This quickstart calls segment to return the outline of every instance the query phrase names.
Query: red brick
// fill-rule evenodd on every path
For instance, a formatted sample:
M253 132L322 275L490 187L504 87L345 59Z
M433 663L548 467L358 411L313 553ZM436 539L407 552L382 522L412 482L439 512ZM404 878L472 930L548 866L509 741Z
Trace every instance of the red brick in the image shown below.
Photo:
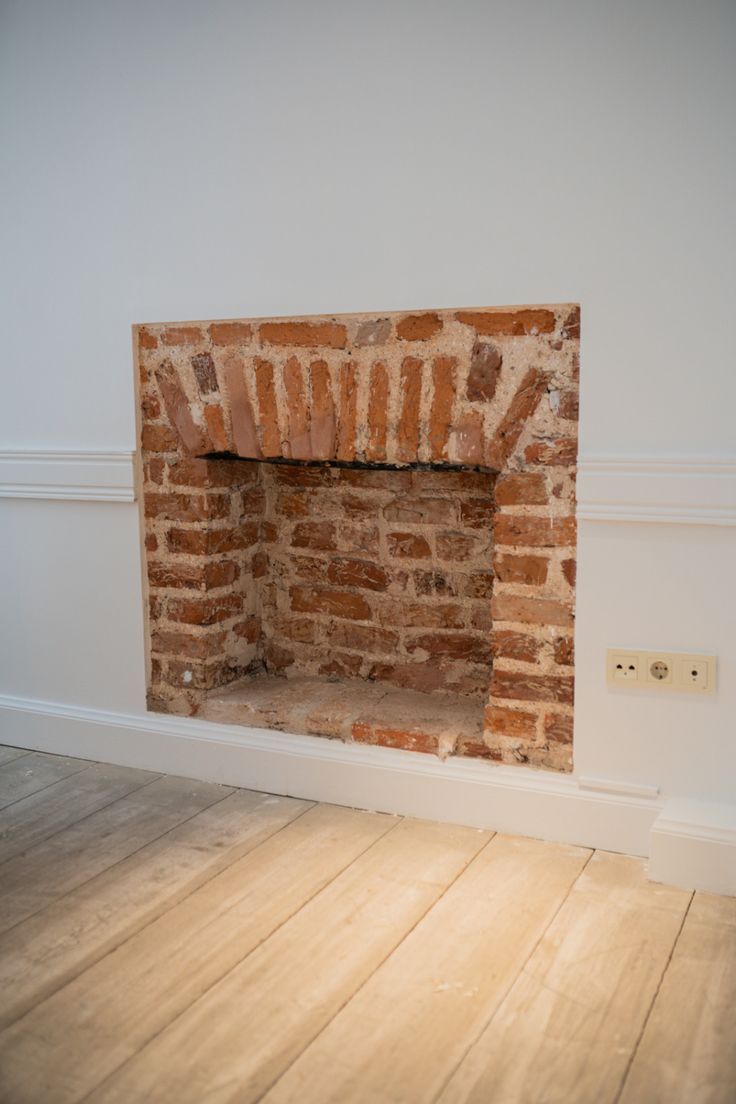
M201 563L183 563L177 562L170 564L160 562L148 561L148 583L153 588L175 588L204 589L205 585L204 571Z
M210 487L210 462L202 459L181 459L167 465L168 481L175 486L188 486L202 488Z
M502 595L496 594L492 603L492 612L495 623L504 621L545 625L568 626L573 623L573 614L568 606L555 600L512 595Z
M439 356L434 359L432 366L433 395L429 419L429 431L430 457L433 462L439 462L448 459L448 447L455 395L455 380L457 361L455 357L447 356Z
M545 715L544 726L544 734L547 739L559 743L572 745L573 739L573 715L564 713L549 713Z
M486 462L488 466L500 471L504 469L528 421L536 409L547 387L546 379L538 368L532 367L527 371L511 401L507 410L498 427L492 440L489 444L486 456Z
M517 555L497 552L494 556L493 564L495 573L499 581L505 583L520 583L526 585L542 585L546 582L549 562L546 557L534 555Z
M484 459L484 448L483 419L480 411L474 410L466 410L457 420L453 428L454 432L454 448L455 456L458 462L470 466L476 466L482 464Z
M138 339L138 345L139 349L154 349L158 347L158 338L143 327L138 327L137 333Z
M563 322L563 336L570 338L580 338L580 317L581 313L579 305L574 305L565 318Z
M357 402L359 386L358 366L354 363L348 362L342 366L340 373L340 389L337 452L337 459L345 461L353 461L356 457Z
M432 754L436 754L438 750L438 736L417 730L412 730L375 726L366 722L358 721L353 724L352 731L352 737L355 742L401 749Z
M383 510L384 517L390 521L399 521L412 524L434 524L451 522L455 520L455 505L453 499L413 495L405 498L397 498L385 506Z
M363 596L347 592L316 587L292 586L290 590L291 608L297 612L308 613L319 613L351 620L372 620L372 609Z
M234 451L225 424L223 412L219 405L209 404L204 407L204 417L207 430L215 452L227 452Z
M460 503L460 519L463 524L471 528L491 529L494 513L494 506L493 501L490 497L466 499Z
M433 601L425 604L418 602L403 601L393 603L381 613L381 621L390 626L408 628L444 628L449 629L462 628L464 624L464 613L462 607L455 603Z
M493 635L493 654L499 657L534 663L538 660L541 647L541 641L526 634L509 630L494 630Z
M489 747L481 740L474 740L461 735L453 753L457 757L482 758L498 762L502 762L502 752L498 749Z
M225 639L225 632L210 633L203 635L194 635L179 631L161 630L152 634L151 643L152 652L173 655L183 658L198 659L205 659L217 654Z
M404 470L387 470L378 468L356 469L347 468L339 470L339 481L353 486L373 490L388 490L394 492L401 490L409 490L412 485L412 473Z
M144 463L144 481L160 485L163 481L165 466L164 461L158 457L153 457Z
M173 346L197 344L203 341L203 336L201 331L198 327L190 326L175 326L166 328L163 333L162 338L164 345Z
M410 341L427 340L441 331L444 324L436 312L426 312L417 314L407 315L396 324L396 332L399 339Z
M494 582L494 571L480 571L471 573L463 578L463 596L476 599L484 599L492 597Z
M292 487L303 488L329 486L331 482L331 469L326 466L276 465L271 470L271 474L277 485Z
M315 643L322 637L322 624L309 618L298 618L290 616L285 616L277 621L273 627L276 635L300 643ZM354 633L360 626L342 626L348 635Z
M142 397L141 408L143 415L145 421L149 422L158 420L161 415L161 406L157 396L149 394Z
M390 555L400 558L426 558L430 556L430 548L426 539L422 536L416 534L403 532L389 532L387 536L388 551Z
M554 639L553 644L553 652L555 661L558 665L567 666L571 666L574 661L574 639L570 636L559 636Z
M242 608L242 596L238 594L231 594L216 598L184 599L169 599L168 612L171 620L190 624L206 626L225 620L239 613Z
M171 529L167 535L167 543L170 551L192 555L208 555L241 550L251 546L258 540L258 525L254 521L234 529Z
M418 457L419 435L419 419L422 379L422 362L416 358L407 357L402 361L401 372L401 411L397 429L396 451L398 459L408 462L416 461Z
M578 443L576 437L559 437L536 441L525 448L524 456L527 463L545 465L568 465L576 463Z
M498 735L526 739L534 738L536 731L537 714L495 706L489 706L485 708L484 721L485 730L492 735Z
M145 547L146 551L151 552L155 552L158 547L158 541L156 536L152 533L148 533L145 538Z
M169 427L160 425L144 425L142 429L141 442L143 450L148 452L161 453L176 451L178 443L176 435Z
M456 659L462 659L472 662L485 664L490 662L492 658L491 644L487 638L466 633L453 632L425 634L411 638L406 645L407 652L411 654L421 649L427 652L432 658L445 657Z
M375 500L357 495L345 494L340 500L341 510L346 516L356 518L372 518L376 516L377 510L377 506Z
M562 561L561 567L565 579L571 587L575 587L576 575L576 559L567 559Z
M455 318L462 323L473 327L478 334L489 336L518 336L539 333L552 333L555 327L555 316L552 311L541 309L522 309L502 311L458 311Z
M368 440L366 450L366 459L371 462L380 462L386 460L387 425L389 394L388 372L384 363L378 362L373 365L371 370L368 415Z
M366 319L359 323L353 343L357 346L377 346L385 344L391 335L391 320L386 318Z
M557 413L562 419L577 421L579 416L579 397L577 391L566 391L561 394Z
M223 364L223 375L225 387L229 400L230 413L235 450L240 457L260 457L262 453L257 434L255 416L245 377L245 365L242 355L231 351L225 358Z
M254 579L263 578L267 573L269 565L268 557L265 552L259 551L254 554L251 564L251 572Z
M334 551L337 547L334 524L330 522L301 522L294 526L291 542L292 547Z
M230 511L230 499L228 495L205 494L194 495L153 493L149 492L144 496L145 516L174 521L205 521L213 519L222 519L228 516Z
M572 676L536 675L523 672L500 670L495 668L491 684L491 694L495 697L526 701L557 702L570 705L573 700L573 680Z
M548 500L547 479L543 473L502 473L498 478L495 485L495 496L497 505L535 505L546 504Z
M449 561L463 561L472 557L478 551L478 542L477 538L466 533L445 531L437 534L436 543L437 554L439 558Z
M368 561L353 559L335 559L330 562L327 571L327 580L336 585L376 591L385 591L389 584L389 577L386 571L379 565Z
M205 352L192 356L191 361L195 377L200 393L204 396L218 391L218 383L214 363L212 357L209 353Z
M500 351L492 342L476 342L472 351L470 365L466 387L466 398L472 402L490 402L495 395L502 362L502 355Z
M310 455L317 459L329 459L334 455L336 424L335 408L332 390L332 381L328 365L323 359L311 362L310 371L312 406L310 433Z
M378 654L392 654L398 646L400 636L395 632L382 628L336 622L331 624L328 633L330 643L338 646L363 652Z
M286 455L298 460L308 460L312 458L309 428L309 408L306 400L303 370L299 360L292 356L287 359L282 371L287 407L288 432L285 450Z
M347 340L346 326L330 322L272 322L259 325L259 336L262 343L281 346L325 347L341 349L346 347Z
M360 672L363 660L361 656L341 653L331 653L330 658L321 664L318 669L318 674L331 678L341 678L356 677Z
M574 516L534 516L497 513L494 525L494 541L496 545L505 545L535 547L545 547L566 546L575 545L576 525Z
M313 509L313 505L309 497L303 493L286 493L282 492L277 495L274 504L274 510L276 514L287 518L308 517Z
M261 358L256 358L254 364L259 412L260 443L263 455L267 457L276 457L281 455L281 439L275 393L273 366L270 362Z
M237 322L228 322L212 323L209 327L209 333L212 343L217 346L238 345L244 345L250 343L252 336L252 328L249 323Z
M434 595L448 597L457 597L457 586L445 573L438 571L426 571L418 570L413 573L415 592L419 595Z
M185 449L191 453L205 453L210 451L210 442L203 428L196 424L192 415L190 402L183 388L177 372L170 360L165 360L157 369L155 373L170 422L176 430Z

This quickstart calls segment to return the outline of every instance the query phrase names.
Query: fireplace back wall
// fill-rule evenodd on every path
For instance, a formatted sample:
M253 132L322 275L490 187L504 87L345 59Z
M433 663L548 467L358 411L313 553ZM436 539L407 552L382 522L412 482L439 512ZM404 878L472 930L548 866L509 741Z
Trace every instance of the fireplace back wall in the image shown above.
M579 311L568 306L428 312L422 314L148 325L137 327L140 423L149 613L149 707L415 748L568 770L571 765L575 538L574 515ZM301 704L318 686L320 723L289 713L287 687L292 685ZM342 711L339 725L326 706L325 683ZM348 690L358 694L360 709L347 710ZM264 705L265 679L280 681ZM359 696L383 686L381 698Z

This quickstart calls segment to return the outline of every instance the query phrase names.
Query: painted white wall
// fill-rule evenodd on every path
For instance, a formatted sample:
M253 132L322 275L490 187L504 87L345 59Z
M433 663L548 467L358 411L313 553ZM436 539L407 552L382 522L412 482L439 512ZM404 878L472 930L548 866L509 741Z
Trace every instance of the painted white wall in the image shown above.
M736 7L728 0L419 2L153 0L129 2L5 0L0 11L0 57L3 400L0 406L0 442L4 448L122 449L135 447L129 326L134 321L575 300L583 303L582 454L735 456L736 373L733 362ZM659 784L670 792L733 799L736 770L736 644L732 638L736 529L584 521L580 534L577 765L586 774ZM143 708L143 671L135 507L5 501L0 506L4 545L0 692L129 711ZM719 653L722 686L712 702L612 695L603 680L603 652L610 643Z

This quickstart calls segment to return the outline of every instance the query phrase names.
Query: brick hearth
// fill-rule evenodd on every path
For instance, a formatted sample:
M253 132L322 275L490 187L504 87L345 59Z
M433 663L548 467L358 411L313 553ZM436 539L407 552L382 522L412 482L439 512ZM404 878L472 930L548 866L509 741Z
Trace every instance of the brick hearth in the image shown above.
M579 310L569 306L137 326L149 653L149 708L414 750L565 769L571 767L575 540L574 506Z

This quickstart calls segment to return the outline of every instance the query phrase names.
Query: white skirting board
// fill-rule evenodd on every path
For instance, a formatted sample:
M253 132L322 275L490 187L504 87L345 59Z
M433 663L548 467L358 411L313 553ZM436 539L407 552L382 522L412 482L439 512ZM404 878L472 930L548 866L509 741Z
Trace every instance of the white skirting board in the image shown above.
M652 787L581 778L469 760L442 761L428 755L253 728L230 726L158 714L124 714L0 695L0 743L146 769L311 800L454 823L651 858L650 878L687 888L736 895L736 807L673 798L665 803Z

